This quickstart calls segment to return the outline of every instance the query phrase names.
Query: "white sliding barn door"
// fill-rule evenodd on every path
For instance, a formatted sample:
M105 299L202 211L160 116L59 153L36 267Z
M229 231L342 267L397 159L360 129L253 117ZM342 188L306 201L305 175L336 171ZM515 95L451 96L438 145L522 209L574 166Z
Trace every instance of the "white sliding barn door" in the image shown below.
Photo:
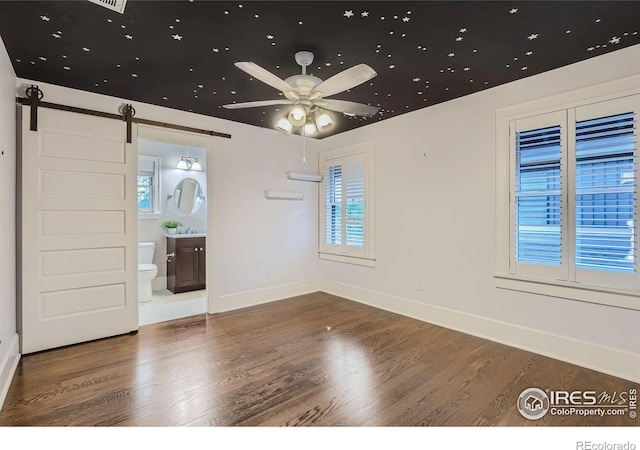
M137 274L137 212L136 189L137 161L136 136L132 138L133 144L126 144L126 123L122 121L42 108L38 108L38 131L29 131L29 107L22 107L21 203L21 340L23 354L130 332L138 329Z

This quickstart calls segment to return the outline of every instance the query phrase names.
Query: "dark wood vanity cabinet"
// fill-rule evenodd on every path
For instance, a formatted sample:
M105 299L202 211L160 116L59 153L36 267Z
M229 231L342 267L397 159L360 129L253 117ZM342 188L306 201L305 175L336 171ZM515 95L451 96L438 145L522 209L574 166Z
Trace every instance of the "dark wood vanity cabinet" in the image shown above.
M177 293L205 289L206 287L206 237L185 237L181 238L167 238L167 289L173 293Z

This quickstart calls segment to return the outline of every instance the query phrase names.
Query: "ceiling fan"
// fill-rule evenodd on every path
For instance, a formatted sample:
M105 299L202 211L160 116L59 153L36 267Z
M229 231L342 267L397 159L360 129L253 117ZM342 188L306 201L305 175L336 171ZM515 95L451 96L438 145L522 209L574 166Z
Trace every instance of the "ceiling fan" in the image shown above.
M349 116L372 116L378 112L378 108L372 106L354 102L326 98L357 86L376 76L376 72L369 66L365 64L359 64L343 71L325 80L306 73L306 68L313 62L314 56L312 52L306 51L300 51L295 54L295 60L302 68L302 74L291 76L283 80L260 66L252 62L236 62L235 66L257 79L281 91L285 98L280 99L227 104L222 107L229 109L237 109L278 105L294 105L289 112L287 118L281 118L276 125L279 129L290 133L293 126L304 126L305 134L314 134L316 129L321 131L329 127L333 122L331 117L321 109L339 112ZM312 115L316 120L311 119Z

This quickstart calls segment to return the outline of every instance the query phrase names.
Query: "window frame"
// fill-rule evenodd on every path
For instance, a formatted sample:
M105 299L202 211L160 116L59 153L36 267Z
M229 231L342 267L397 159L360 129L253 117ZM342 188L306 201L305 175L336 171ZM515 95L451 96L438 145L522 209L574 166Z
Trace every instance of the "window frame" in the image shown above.
M494 278L496 287L631 309L640 311L640 282L632 287L609 287L577 281L571 281L540 277L535 274L520 275L515 273L512 243L514 242L515 229L512 225L515 192L511 189L515 186L515 165L512 144L515 139L510 128L514 121L529 119L560 111L566 112L569 123L576 120L569 110L586 107L590 105L640 94L640 74L629 77L528 102L495 110L495 164L496 226L496 256ZM565 128L568 140L575 140L575 126ZM567 231L563 240L571 239L574 233ZM571 172L572 161L564 164ZM635 211L640 215L640 200ZM573 251L564 253L573 258ZM636 180L639 176L637 169Z
M160 217L160 172L160 167L161 161L160 157L147 155L138 154L138 161L150 161L154 163L154 171L152 177L151 191L152 191L152 211L142 211L138 210L138 217L141 219L156 219ZM136 176L149 176L150 172L140 172L140 165L138 165Z
M353 264L369 267L374 267L375 263L374 238L375 234L374 211L375 207L374 200L374 141L368 141L329 151L318 153L318 166L323 178L319 185L319 218L318 252L320 259ZM326 243L326 191L327 187L326 170L331 164L342 163L356 157L364 157L364 163L364 212L363 216L364 224L364 247L350 247L343 243L339 245ZM344 243L346 236L343 232L340 236ZM344 177L341 186L345 186ZM342 211L342 215L345 215L346 211Z

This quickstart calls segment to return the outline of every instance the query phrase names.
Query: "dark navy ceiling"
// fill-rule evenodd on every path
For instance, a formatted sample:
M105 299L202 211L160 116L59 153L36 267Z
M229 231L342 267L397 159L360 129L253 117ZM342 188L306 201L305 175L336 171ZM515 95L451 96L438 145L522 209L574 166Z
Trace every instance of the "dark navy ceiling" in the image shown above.
M414 2L328 1L131 1L122 15L86 1L0 1L0 32L18 77L110 95L270 128L286 109L284 105L231 111L221 108L221 104L283 98L276 89L251 78L232 64L238 61L252 61L284 79L301 72L293 57L297 50L310 50L316 55L309 72L323 80L358 63L367 63L378 73L376 78L332 98L380 106L380 112L372 118L351 118L335 112L336 125L322 136L334 134L640 43L640 1L561 1L541 2L482 1Z

